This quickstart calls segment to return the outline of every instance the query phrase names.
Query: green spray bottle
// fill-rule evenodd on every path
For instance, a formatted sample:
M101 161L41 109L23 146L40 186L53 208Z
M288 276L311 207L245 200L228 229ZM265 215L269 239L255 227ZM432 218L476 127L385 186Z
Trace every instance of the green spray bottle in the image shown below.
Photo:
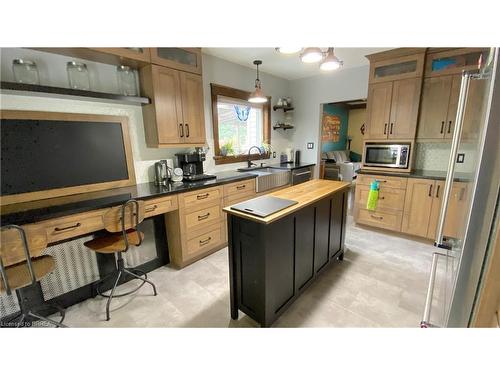
M366 206L367 210L375 210L377 206L379 195L379 181L375 180L370 184L370 189L368 195L367 202Z

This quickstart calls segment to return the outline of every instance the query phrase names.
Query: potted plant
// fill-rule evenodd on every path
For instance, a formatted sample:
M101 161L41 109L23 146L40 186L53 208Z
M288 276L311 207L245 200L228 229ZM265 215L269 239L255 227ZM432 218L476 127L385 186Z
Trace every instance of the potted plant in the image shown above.
M233 140L229 140L220 148L220 152L221 156L233 155L234 153L234 151Z

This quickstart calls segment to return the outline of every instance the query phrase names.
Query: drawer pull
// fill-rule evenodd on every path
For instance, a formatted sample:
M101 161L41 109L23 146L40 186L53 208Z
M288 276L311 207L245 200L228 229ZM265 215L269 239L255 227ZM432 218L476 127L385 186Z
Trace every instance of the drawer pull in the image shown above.
M382 196L378 198L381 200L384 200L386 198Z
M390 126L390 133L392 136L393 132L393 125L395 124L391 123Z
M433 184L429 185L429 189L428 196L431 197L432 197L432 195L433 185L431 185Z
M198 215L198 221L204 220L208 218L210 215L210 213L206 213L205 215Z
M199 242L200 246L206 245L207 244L211 241L211 237L209 237L204 240L200 240Z
M384 134L383 132L384 135L387 134L387 123L385 123L384 126Z
M451 133L451 129L452 121L450 120L448 125L448 129L447 133L450 134Z
M244 184L242 185L240 185L235 188L238 190L240 190L245 188L247 186Z
M439 198L440 185L437 185L436 196L436 198Z
M440 134L443 134L444 129L445 121L442 121L441 125Z
M387 180L378 180L380 184L381 183L387 183Z
M75 229L81 226L81 223L79 222L75 224L70 226L59 228L61 227L56 227L55 226L54 231L58 232L62 231Z
M382 220L383 220L383 217L381 216L379 216L371 214L370 216L375 219Z
M209 195L209 193L204 193L206 194L197 195L197 200L199 200L206 199Z
M156 205L154 205L151 207L146 208L145 211L146 212L151 212L157 210L155 209L159 207L155 204Z
M182 124L179 124L180 136L181 138L184 137L184 133L183 126Z

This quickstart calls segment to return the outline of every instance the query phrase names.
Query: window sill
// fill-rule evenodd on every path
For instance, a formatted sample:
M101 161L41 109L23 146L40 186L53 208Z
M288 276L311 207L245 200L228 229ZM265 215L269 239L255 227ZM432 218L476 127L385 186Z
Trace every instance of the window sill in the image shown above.
M269 153L266 153L261 155L259 154L251 154L250 157L246 154L239 155L223 156L219 155L213 157L216 165L223 164L238 163L245 162L249 160L262 160L271 158Z

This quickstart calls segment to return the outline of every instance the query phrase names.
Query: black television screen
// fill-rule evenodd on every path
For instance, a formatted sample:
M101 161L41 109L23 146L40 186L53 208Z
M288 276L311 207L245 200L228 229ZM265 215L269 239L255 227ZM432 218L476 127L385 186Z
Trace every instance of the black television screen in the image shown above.
M11 119L1 119L1 195L7 195L92 184L124 180L128 179L127 161L121 124L117 122L57 121L53 120Z

